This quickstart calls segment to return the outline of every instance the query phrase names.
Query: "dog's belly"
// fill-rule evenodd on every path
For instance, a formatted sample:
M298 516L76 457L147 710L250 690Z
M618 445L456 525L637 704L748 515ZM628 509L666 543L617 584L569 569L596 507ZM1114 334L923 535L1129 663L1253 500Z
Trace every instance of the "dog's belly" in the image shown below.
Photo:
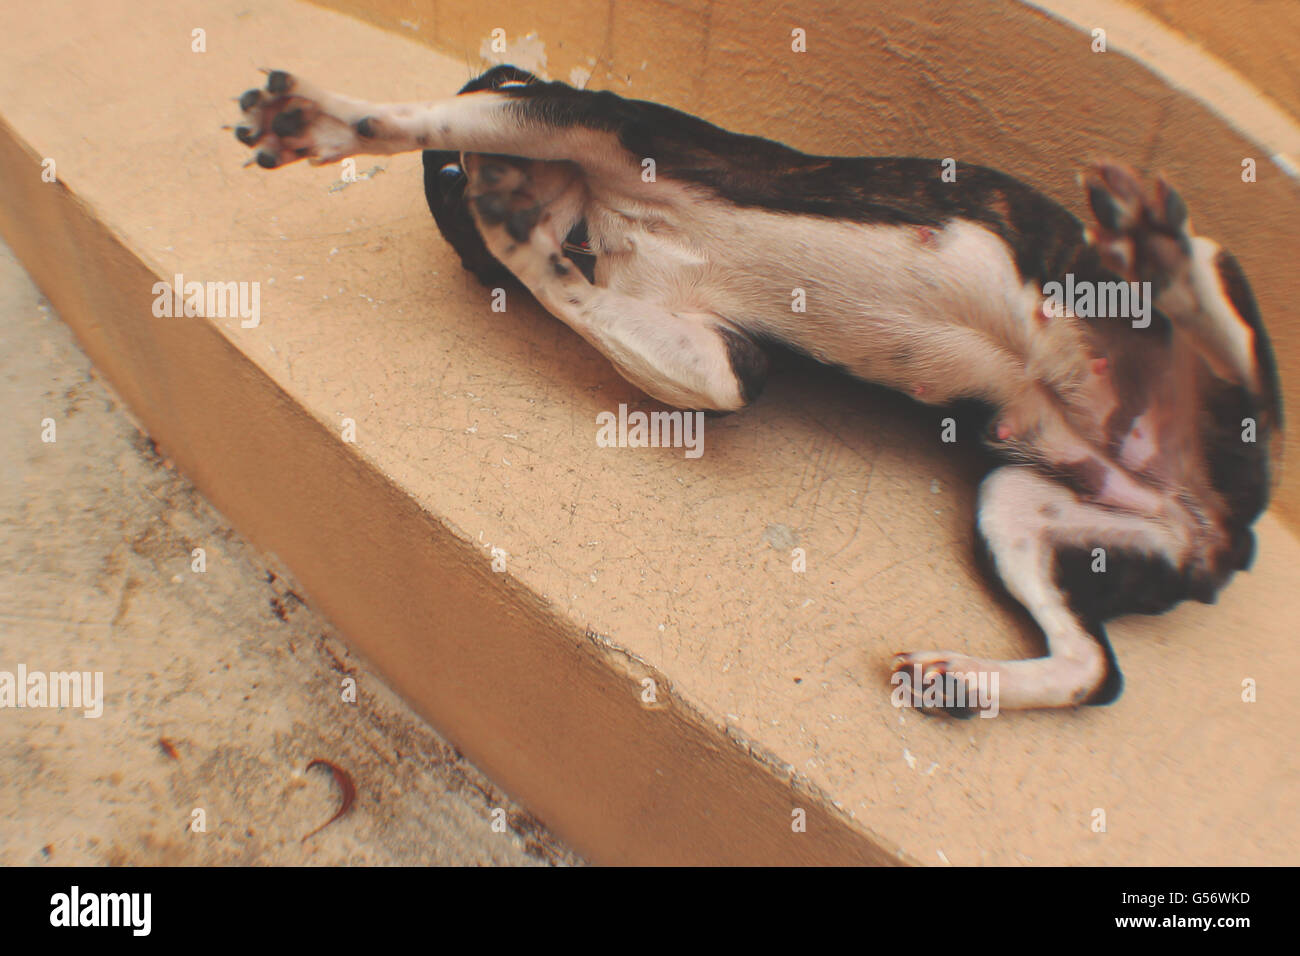
M754 336L778 340L859 377L905 391L929 403L969 396L997 401L1019 389L1025 378L1025 352L1042 296L1022 283L1005 243L986 228L961 220L940 229L893 225L869 225L698 202L675 211L683 217L611 222L596 218L603 254L598 265L598 282L635 297L658 302L676 310L714 312Z

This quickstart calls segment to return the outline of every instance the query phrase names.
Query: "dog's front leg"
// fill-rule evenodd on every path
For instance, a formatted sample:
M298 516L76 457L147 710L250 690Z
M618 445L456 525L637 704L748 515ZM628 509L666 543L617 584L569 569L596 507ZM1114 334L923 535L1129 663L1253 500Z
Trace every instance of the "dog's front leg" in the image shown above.
M276 168L303 158L316 165L337 162L352 155L384 155L426 149L518 155L536 159L578 161L584 164L629 164L612 135L579 123L565 124L546 123L528 102L502 92L484 90L426 103L378 104L327 91L299 77L280 71L271 71L264 90L250 89L239 98L244 117L235 131L240 142L257 149L256 162L265 168Z

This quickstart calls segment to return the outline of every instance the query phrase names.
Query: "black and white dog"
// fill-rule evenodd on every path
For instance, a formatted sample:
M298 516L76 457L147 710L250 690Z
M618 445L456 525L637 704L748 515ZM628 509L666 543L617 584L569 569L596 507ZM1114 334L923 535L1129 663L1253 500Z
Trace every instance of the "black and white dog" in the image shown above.
M244 93L238 137L267 169L303 158L319 165L356 155L425 150L427 196L440 228L470 270L491 285L510 274L649 395L678 408L734 412L756 399L768 369L762 343L778 343L929 404L974 398L993 409L986 440L1008 462L986 476L979 492L977 535L994 574L1045 632L1047 657L997 662L939 650L898 655L894 668L930 675L996 675L1000 708L1061 707L1114 700L1122 684L1101 623L1122 613L1158 613L1187 598L1210 602L1232 574L1253 561L1253 525L1270 491L1269 450L1283 414L1275 362L1249 287L1235 260L1211 240L1193 234L1182 199L1160 178L1146 185L1125 166L1098 163L1085 180L1095 221L1086 225L1040 192L994 169L958 164L945 175L938 159L815 157L762 138L736 134L662 105L547 82L503 65L470 82L456 98L381 106L328 92L283 72L270 72L265 89ZM1099 307L1134 290L1127 315ZM806 312L790 308L794 289L806 290ZM1106 573L1093 573L1094 548L1106 552ZM1142 288L1151 291L1148 310L1137 307ZM964 710L950 692L939 706Z

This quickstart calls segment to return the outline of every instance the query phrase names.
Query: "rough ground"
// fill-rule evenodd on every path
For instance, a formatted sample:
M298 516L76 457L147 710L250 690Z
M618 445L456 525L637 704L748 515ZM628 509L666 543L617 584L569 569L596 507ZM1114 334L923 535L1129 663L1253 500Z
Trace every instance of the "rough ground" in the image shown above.
M158 452L102 381L6 247L0 246L0 494L0 671L103 670L105 710L97 720L73 710L0 708L0 864L345 864L349 865L577 863L578 859L493 786L390 691L299 596L274 560L253 550ZM353 810L304 842L303 837L330 818L340 804L341 792L327 766L304 769L315 758L326 759L348 772L357 789ZM356 679L356 704L342 700L345 678ZM41 441L43 419L54 419L56 442ZM206 571L192 570L196 547L205 551ZM204 810L206 832L194 832L194 810Z

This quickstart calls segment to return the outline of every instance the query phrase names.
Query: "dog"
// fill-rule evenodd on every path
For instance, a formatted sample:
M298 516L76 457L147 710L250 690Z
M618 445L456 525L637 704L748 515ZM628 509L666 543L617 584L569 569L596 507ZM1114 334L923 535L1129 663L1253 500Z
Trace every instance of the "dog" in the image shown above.
M1161 612L1188 598L1211 604L1233 573L1250 568L1256 547L1251 526L1267 505L1283 410L1276 363L1250 287L1234 257L1194 231L1182 197L1161 177L1148 181L1123 164L1099 161L1082 178L1094 221L1084 222L1037 190L992 168L921 158L813 156L764 138L733 133L663 105L547 82L512 66L497 66L467 84L458 95L429 103L377 105L326 91L281 70L242 96L237 137L268 170L302 159L320 165L359 155L424 150L426 198L440 230L469 270L490 287L514 278L650 396L680 409L733 413L757 399L770 367L765 347L775 344L934 406L972 399L990 410L983 440L1000 461L979 485L975 537L993 577L1028 611L1046 638L1047 656L1027 660L985 660L945 650L899 654L893 670L942 683L935 698L912 690L916 705L965 717L980 709L963 698L977 675L992 675L998 709L1060 708L1114 701L1123 681L1102 624L1118 614ZM806 296L803 312L791 306L798 289Z

